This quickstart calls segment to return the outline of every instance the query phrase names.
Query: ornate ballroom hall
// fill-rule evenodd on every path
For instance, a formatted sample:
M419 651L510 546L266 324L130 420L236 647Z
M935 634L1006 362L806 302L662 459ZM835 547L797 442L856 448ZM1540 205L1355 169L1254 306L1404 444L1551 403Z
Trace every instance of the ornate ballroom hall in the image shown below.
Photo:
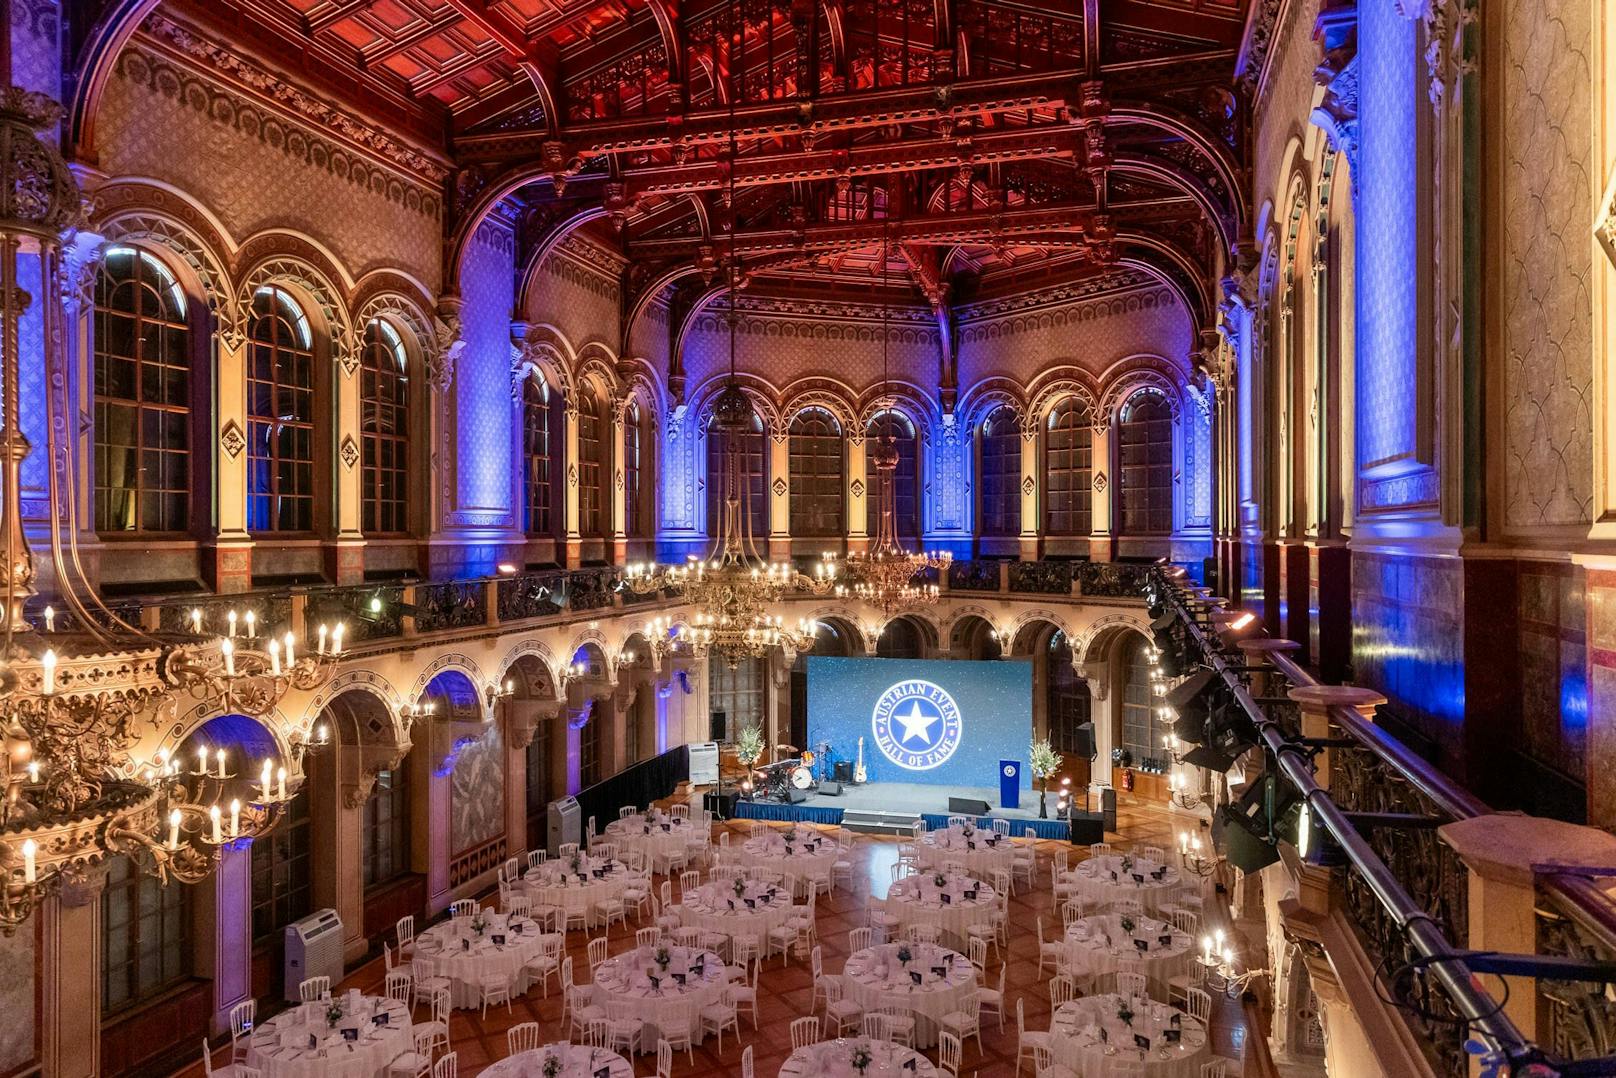
M0 1078L1021 1078L1538 1078L1616 1071L1616 579L1616 7L1590 0L8 0L0 60Z

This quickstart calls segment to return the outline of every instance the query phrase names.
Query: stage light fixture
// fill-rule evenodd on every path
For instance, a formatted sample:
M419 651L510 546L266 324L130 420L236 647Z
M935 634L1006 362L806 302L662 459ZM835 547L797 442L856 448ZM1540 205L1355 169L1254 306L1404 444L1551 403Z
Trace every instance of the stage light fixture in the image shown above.
M1211 822L1214 844L1224 852L1229 862L1247 873L1255 872L1279 860L1278 845L1281 841L1295 843L1302 800L1290 786L1280 783L1272 774L1265 774L1253 782L1234 803L1221 806Z

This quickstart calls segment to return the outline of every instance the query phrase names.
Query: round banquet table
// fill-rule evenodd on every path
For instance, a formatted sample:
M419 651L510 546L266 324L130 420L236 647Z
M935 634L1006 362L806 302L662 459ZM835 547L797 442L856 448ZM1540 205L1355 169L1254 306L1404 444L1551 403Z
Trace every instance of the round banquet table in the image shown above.
M546 935L532 919L485 911L487 929L479 936L472 927L472 918L452 919L429 928L416 938L415 959L430 961L439 975L449 977L452 1003L455 1008L470 1008L479 1006L481 980L488 975L504 975L512 980L514 994L526 990L526 984L521 982L521 968L541 953Z
M1051 1018L1051 1046L1054 1056L1082 1075L1103 1078L1110 1073L1112 1061L1142 1063L1146 1078L1197 1078L1201 1065L1210 1059L1207 1032L1202 1023L1175 1007L1149 1000L1130 1000L1134 1012L1130 1026L1117 1015L1124 997L1112 994L1085 997L1062 1005ZM1181 1031L1181 1040L1175 1044L1167 1042L1166 1033L1175 1027ZM1142 1036L1149 1040L1148 1050L1137 1046L1135 1036Z
M569 914L581 911L587 914L597 903L620 896L637 877L622 860L613 859L605 861L579 854L579 865L583 878L572 869L570 860L548 861L528 871L521 882L536 907L543 906L558 907Z
M622 1056L609 1050L564 1042L556 1042L534 1050L517 1053L490 1065L481 1072L483 1078L543 1078L546 1061L554 1056L563 1062L558 1078L592 1078L601 1067L610 1067L610 1078L634 1078L632 1064Z
M720 957L713 952L675 946L668 948L671 961L665 974L653 962L654 951L635 948L607 959L594 972L593 1002L609 1010L613 1004L628 1004L645 1021L641 1039L642 1051L655 1051L661 1020L673 1021L681 1009L690 1010L695 1043L701 1043L699 1010L719 1002L729 979L729 971ZM678 974L685 974L685 983L681 984L675 979Z
M908 944L912 959L905 967L896 955L903 944L881 944L856 952L848 958L844 968L844 994L867 1012L883 1006L895 1005L910 1011L915 1019L915 1048L928 1049L937 1043L940 1018L959 1009L966 996L978 986L975 970L965 956L946 948L924 944ZM933 967L945 967L945 973L939 978ZM911 971L920 975L921 983L915 984Z
M402 1002L350 992L333 1000L346 1014L333 1028L326 1020L326 1003L301 1004L269 1019L255 1029L248 1040L246 1065L260 1069L266 1078L310 1078L332 1076L343 1078L370 1078L383 1075L394 1058L413 1049L412 1023L408 1009ZM343 1029L357 1030L357 1038L351 1042L343 1035ZM376 1015L386 1015L385 1025L372 1020ZM311 1049L310 1036L316 1039Z
M937 873L925 872L910 875L892 884L886 899L886 911L897 919L901 928L915 923L935 925L950 939L963 943L970 925L988 922L992 916L998 897L993 888L979 880L965 876L946 876L941 887L936 884Z
M606 839L617 844L620 852L638 850L644 853L647 867L655 867L661 872L671 857L685 857L689 844L699 839L699 830L688 819L663 815L653 820L643 815L633 815L608 823L603 831Z
M803 890L801 880L828 877L839 851L834 840L827 835L808 829L791 828L784 831L771 831L750 837L738 847L730 847L730 860L745 867L765 869L782 873L792 883L794 890Z
M904 1078L911 1075L917 1078L934 1078L938 1073L934 1064L918 1052L890 1042L871 1041L860 1038L818 1042L797 1050L781 1065L778 1078L860 1078L849 1061L855 1046L863 1045L870 1053L872 1061L864 1073L864 1078ZM905 1064L914 1062L914 1070L905 1070Z
M916 845L916 861L923 868L939 868L949 862L961 862L973 875L989 879L996 871L1013 872L1015 848L1011 839L980 828L965 829L956 825L928 832Z
M1136 899L1147 909L1161 910L1171 906L1182 882L1178 869L1171 865L1160 865L1156 861L1117 854L1107 854L1089 858L1065 874L1063 879L1074 885L1074 893L1089 902L1105 906L1127 899Z
M1135 918L1131 932L1121 924L1124 915L1112 913L1080 918L1066 928L1064 943L1068 966L1079 975L1098 976L1124 969L1142 971L1151 982L1163 984L1186 971L1194 956L1192 938L1169 923L1146 916ZM1139 948L1139 940L1147 946Z
M791 895L787 889L756 881L741 880L742 892L737 895L733 881L721 880L703 885L684 896L682 905L675 908L683 925L734 937L749 936L763 938L773 929L782 926L792 913Z

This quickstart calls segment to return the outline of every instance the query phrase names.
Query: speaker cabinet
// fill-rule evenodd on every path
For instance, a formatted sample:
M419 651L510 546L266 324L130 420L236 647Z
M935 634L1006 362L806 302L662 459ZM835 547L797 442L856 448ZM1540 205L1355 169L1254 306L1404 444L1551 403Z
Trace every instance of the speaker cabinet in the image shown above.
M825 780L820 783L818 791L821 795L834 796L841 796L843 792L842 783L835 780Z
M834 771L835 779L838 783L849 784L853 781L853 764L849 761L837 760L834 765Z
M1103 813L1074 812L1070 816L1070 840L1072 844L1085 846L1105 841L1105 827Z
M786 788L787 799L789 803L799 803L807 800L809 795L809 791L796 788L797 787L788 785Z
M990 810L990 806L988 802L978 799L954 797L950 796L948 804L949 812L953 814L961 814L979 816L986 816Z

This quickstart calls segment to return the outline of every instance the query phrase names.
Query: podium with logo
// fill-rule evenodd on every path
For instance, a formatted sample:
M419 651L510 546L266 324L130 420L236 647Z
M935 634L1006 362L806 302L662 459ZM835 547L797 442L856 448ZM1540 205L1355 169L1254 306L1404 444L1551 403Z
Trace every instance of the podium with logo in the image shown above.
M999 772L1000 778L1000 807L1010 809L1020 808L1021 775L1021 762L1017 760L1001 760Z

